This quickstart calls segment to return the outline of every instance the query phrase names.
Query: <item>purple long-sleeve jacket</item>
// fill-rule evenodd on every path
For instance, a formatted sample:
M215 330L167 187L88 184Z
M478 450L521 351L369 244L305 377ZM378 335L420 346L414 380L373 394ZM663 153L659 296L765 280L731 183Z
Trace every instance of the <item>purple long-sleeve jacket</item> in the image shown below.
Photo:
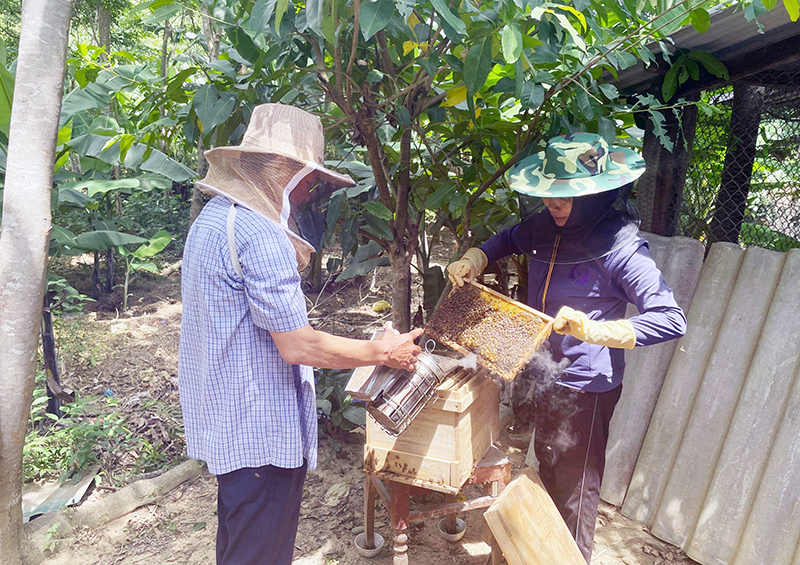
M641 313L629 318L635 330L637 346L655 344L682 336L686 330L686 318L652 258L646 241L638 234L621 247L601 258L573 264L555 264L545 297L545 282L550 265L546 261L528 260L528 305L553 317L563 305L586 313L591 320L610 321L624 318L627 304L632 302ZM621 385L625 366L625 350L586 343L569 335L559 335L554 332L549 339L554 360L568 359L570 363L560 380L561 385L589 392L604 392ZM490 263L511 254L523 254L531 248L518 238L520 223L492 237L479 247L486 255Z

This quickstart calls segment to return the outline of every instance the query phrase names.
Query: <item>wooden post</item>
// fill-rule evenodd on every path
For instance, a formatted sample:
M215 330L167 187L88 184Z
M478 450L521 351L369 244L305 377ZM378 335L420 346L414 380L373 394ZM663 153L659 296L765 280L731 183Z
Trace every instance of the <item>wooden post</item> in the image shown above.
M446 515L445 520L444 529L446 533L450 534L454 534L458 533L457 517L457 513L453 512ZM457 495L453 495L445 494L445 503L453 503L457 502Z
M365 527L365 537L364 544L365 548L370 549L375 548L374 534L375 500L375 491L373 487L372 480L370 476L366 474L364 488L364 505Z
M389 484L390 488L391 502L390 514L394 536L394 543L393 548L394 554L393 565L408 565L408 539L407 534L409 509L410 489L409 485L392 481Z
M641 216L641 230L665 236L673 236L676 232L686 175L691 157L691 149L694 141L697 118L697 108L693 105L684 107L680 121L672 111L663 111L667 136L672 143L672 151L666 148L654 133L652 123L648 121L645 130L643 156L647 165L647 169L640 179L637 186L637 203ZM684 96L687 101L695 101L699 99L699 91L695 91Z
M722 176L720 189L717 195L714 214L711 222L708 249L713 242L722 241L737 243L747 204L754 161L763 99L763 88L737 83L734 87L734 96L731 116L729 141Z

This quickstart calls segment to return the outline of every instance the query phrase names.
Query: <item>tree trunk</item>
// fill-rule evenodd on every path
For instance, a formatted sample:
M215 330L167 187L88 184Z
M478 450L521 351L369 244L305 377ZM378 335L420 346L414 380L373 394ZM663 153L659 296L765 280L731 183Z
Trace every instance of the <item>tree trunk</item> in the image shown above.
M203 18L203 28L206 39L208 49L209 61L213 61L219 58L219 40L209 13L207 7L203 6L202 10ZM190 210L190 226L202 210L203 202L203 195L195 184L193 191L192 203ZM205 175L208 169L208 164L204 156L205 146L201 135L198 141L198 160L197 164L198 178L202 179Z
M168 76L169 66L169 42L171 38L172 28L169 20L165 20L164 26L161 57L160 64L160 74L165 84ZM171 199L172 185L168 184L165 189L164 194L164 204L166 208L168 219L172 219ZM166 136L161 137L160 146L162 153L167 153L167 147ZM162 119L167 117L167 110L166 105L162 105L160 109L160 114Z
M414 253L413 249L409 250L406 245L399 245L395 242L391 244L389 255L390 263L392 270L392 320L394 328L401 332L409 331L411 323L411 261Z
M757 87L741 84L735 84L730 126L730 136L721 181L721 185L716 200L714 213L710 227L709 244L720 241L737 243L747 204L753 167L763 99L763 87Z
M22 561L21 553L22 531L21 486L22 453L33 390L44 290L47 253L51 226L50 199L65 66L71 0L30 0L22 3L22 21L15 89L11 116L0 243L0 384L0 522L0 565L19 565Z
M202 210L203 204L203 194L195 183L192 193L192 200L190 210L190 215L189 226L193 223ZM208 163L204 155L205 148L201 135L198 141L198 156L197 167L198 179L202 179L206 174L208 170Z
M97 33L99 46L105 47L106 53L100 57L100 61L106 61L110 52L110 40L111 18L110 13L102 1L97 3L96 12Z
M62 417L61 407L64 402L74 402L74 395L71 390L62 387L59 376L57 356L52 320L53 294L46 291L44 301L41 322L42 355L44 364L47 386L48 399L47 412Z

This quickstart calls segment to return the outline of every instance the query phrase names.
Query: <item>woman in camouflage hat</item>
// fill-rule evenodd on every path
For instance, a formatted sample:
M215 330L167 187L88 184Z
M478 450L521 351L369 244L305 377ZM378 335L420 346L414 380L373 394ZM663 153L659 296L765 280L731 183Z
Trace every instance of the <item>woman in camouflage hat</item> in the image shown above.
M590 560L610 421L621 392L625 361L624 350L674 339L685 333L686 319L650 255L647 242L638 234L638 216L626 200L634 181L644 172L644 162L634 150L608 146L602 137L586 132L552 138L544 150L520 161L507 173L508 184L520 194L539 199L545 208L465 253L463 258L447 267L450 279L459 286L477 277L489 263L516 253L528 256L527 304L555 318L554 333L549 340L556 371L544 371L545 363L532 363L534 378L532 410L536 427L534 444L541 478L589 564ZM625 320L627 303L636 305L640 314Z

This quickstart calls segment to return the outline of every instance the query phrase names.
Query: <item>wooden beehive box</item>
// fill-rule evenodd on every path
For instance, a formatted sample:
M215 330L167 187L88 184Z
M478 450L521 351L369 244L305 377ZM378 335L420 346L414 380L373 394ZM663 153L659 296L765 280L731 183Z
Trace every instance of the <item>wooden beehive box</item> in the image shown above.
M477 283L470 283L455 288L437 307L425 328L426 333L438 341L464 354L475 353L478 359L478 363L496 375L510 381L523 369L552 331L553 319L549 316Z
M460 369L449 376L436 391L436 397L418 414L405 431L396 437L388 434L371 416L367 416L364 471L388 479L455 495L471 475L479 462L499 435L499 387L479 369Z

